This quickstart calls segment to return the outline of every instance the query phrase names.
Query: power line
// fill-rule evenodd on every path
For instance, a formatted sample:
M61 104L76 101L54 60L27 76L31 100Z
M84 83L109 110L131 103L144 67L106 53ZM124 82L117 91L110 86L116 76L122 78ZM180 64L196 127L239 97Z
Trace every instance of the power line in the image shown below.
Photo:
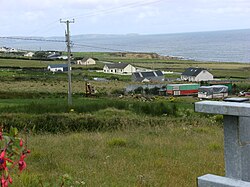
M0 39L4 39L19 40L23 40L32 41L47 42L66 42L62 40L58 40L46 39L36 38L22 37L0 37Z
M101 49L109 51L120 52L131 52L133 51L128 51L120 49L115 49L106 47L102 47L90 45L81 44L73 43L73 46L78 46L76 47L80 46L78 47L84 47L97 49Z
M157 3L162 1L164 0L154 0L156 1L142 2L136 2L125 4L121 6L116 7L112 7L108 9L100 10L98 10L98 13L91 13L76 15L73 17L75 18L90 17L100 15L105 15L110 14L123 10L134 8L141 6L143 6Z
M100 49L108 51L121 52L138 52L136 51L132 51L121 49L106 47L96 46L99 45L111 45L111 44L107 44L106 43L94 45L88 44L83 44L75 43L70 41L70 44L74 47L83 48L83 47L87 48ZM32 41L45 42L49 42L56 43L54 42L63 43L66 41L60 40L44 39L34 38L16 37L0 37L0 39L6 39L17 40ZM118 45L112 44L113 47L114 46L125 47L130 45L124 45L120 44ZM135 45L137 46L132 45L135 47L144 47L142 46ZM164 48L158 47L159 49L163 49Z

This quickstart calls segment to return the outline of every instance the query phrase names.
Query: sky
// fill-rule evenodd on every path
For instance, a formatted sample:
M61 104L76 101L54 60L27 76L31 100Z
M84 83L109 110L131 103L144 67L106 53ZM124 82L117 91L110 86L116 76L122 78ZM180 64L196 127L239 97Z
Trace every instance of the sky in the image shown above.
M225 30L246 29L250 29L250 0L41 0L0 0L0 37L7 36L64 36L66 24L60 23L60 19L66 20L70 20L74 19L74 23L70 24L71 35L90 34L130 34L134 33L143 34L154 34L177 33Z

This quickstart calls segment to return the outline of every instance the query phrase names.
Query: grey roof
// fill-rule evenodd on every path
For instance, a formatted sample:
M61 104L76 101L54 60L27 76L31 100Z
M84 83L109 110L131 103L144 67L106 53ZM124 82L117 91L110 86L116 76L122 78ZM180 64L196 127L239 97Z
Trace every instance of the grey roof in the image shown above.
M162 71L156 71L154 72L158 75L156 76L163 76L163 75Z
M50 66L50 68L61 68L59 67L64 68L68 67L68 64L53 64L48 66Z
M189 67L191 68L187 68L182 74L182 75L191 76L196 76L202 71L206 69L202 68L197 68Z
M121 69L123 69L130 64L126 63L115 63L113 64L106 64L106 66L110 69L116 68Z
M145 79L151 80L152 78L152 80L155 79L155 78L160 80L161 78L162 80L163 74L162 72L158 70L158 71L142 72L137 72L133 73L133 75L136 79L137 81L141 81Z
M87 61L89 59L95 60L93 58L89 57L85 57L81 59L83 61Z

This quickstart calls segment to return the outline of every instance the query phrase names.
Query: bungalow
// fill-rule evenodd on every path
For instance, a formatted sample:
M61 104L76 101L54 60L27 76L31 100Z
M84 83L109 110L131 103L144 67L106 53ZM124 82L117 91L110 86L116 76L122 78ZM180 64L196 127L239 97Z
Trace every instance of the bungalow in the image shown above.
M105 64L103 68L103 72L105 73L109 73L118 74L130 75L134 72L136 72L136 68L133 66L129 64L125 63L116 63L112 64Z
M85 66L90 65L95 65L96 63L96 61L94 59L90 58L84 58L80 60L75 61L77 62L75 63L81 65L87 65Z
M197 82L204 81L213 80L213 75L206 70L206 69L201 68L197 68L189 67L191 68L187 68L181 75L181 80L192 82Z
M50 71L53 72L63 72L68 71L68 64L52 64L54 65L50 65L46 68Z
M0 52L7 52L8 50L8 48L6 47L0 47Z
M159 71L154 71L140 72L136 72L132 73L132 81L139 82L159 82L164 81L164 76L162 72L158 70Z
M8 48L7 52L12 53L18 52L18 50L14 48Z
M23 55L26 57L33 57L34 53L32 52L28 52Z

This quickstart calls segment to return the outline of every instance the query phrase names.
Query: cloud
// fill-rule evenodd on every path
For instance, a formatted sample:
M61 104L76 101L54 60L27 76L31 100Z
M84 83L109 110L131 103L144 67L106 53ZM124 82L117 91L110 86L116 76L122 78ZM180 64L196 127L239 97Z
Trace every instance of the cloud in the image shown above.
M76 22L72 24L72 28L76 28L75 32L82 33L110 32L108 33L116 32L124 33L135 32L141 32L148 33L153 32L157 33L156 28L159 33L173 31L180 32L188 31L191 29L207 28L212 31L217 24L223 27L223 23L228 23L227 27L234 25L236 21L239 28L241 24L243 28L250 27L246 22L250 19L250 0L126 0L128 1L120 0L44 0L40 1L36 0L0 0L0 16L1 24L5 28L0 30L0 34L7 33L6 35L18 35L23 33L27 33L31 30L36 30L41 29L40 34L44 34L43 30L50 23L55 29L51 31L50 35L57 35L58 27L62 28L58 20L61 18L66 19L70 19L75 18ZM25 22L25 27L21 25ZM44 25L44 28L40 26L38 25ZM18 30L14 28L19 28Z

